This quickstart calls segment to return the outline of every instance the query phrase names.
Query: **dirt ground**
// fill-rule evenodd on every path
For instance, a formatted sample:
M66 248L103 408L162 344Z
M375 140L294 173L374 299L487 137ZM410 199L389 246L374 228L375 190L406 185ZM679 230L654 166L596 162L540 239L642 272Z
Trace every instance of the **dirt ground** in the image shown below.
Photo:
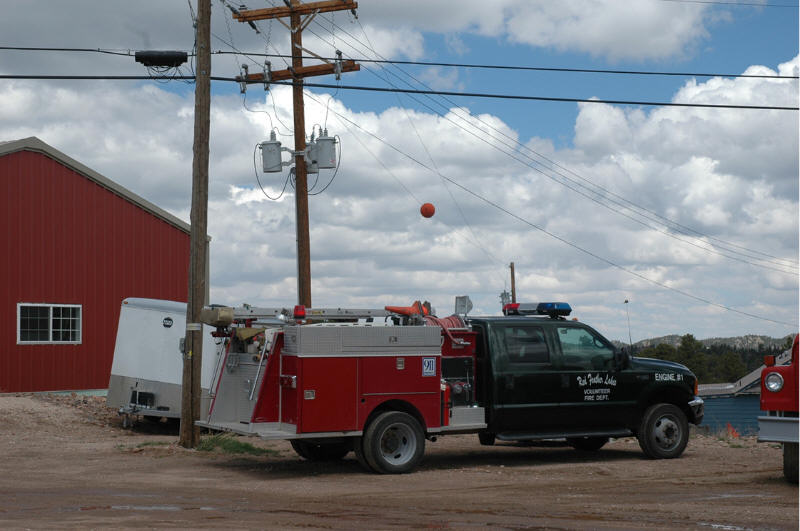
M177 431L166 426L141 424L131 430L122 429L115 413L98 397L38 395L0 395L0 528L214 528L407 529L411 528L506 529L798 529L798 488L783 481L781 450L773 445L756 443L753 437L708 436L694 435L682 459L657 461L645 459L634 439L615 440L595 454L584 454L565 447L534 447L507 444L480 447L476 436L448 436L427 444L424 464L415 474L384 476L363 472L352 454L339 462L319 464L301 460L286 442L265 442L249 438L256 446L275 450L270 455L242 457L223 453L188 450L176 446Z

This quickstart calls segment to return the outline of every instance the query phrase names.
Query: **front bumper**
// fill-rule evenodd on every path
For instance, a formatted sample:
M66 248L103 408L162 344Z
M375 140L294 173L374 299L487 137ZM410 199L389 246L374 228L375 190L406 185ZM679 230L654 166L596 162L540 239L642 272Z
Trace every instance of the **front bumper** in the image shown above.
M694 418L689 420L694 424L698 425L702 422L704 415L704 401L702 398L695 396L688 404Z
M758 439L759 442L767 442L798 443L798 417L770 416L758 416L758 423L759 430Z

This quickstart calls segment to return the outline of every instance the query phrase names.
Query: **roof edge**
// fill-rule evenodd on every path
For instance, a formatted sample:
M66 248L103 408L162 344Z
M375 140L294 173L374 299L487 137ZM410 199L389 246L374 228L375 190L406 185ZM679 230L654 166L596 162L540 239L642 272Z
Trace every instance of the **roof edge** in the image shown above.
M21 151L28 151L41 153L66 166L119 196L135 204L146 211L181 230L186 233L190 233L190 225L179 218L88 167L46 143L37 137L33 136L13 141L0 142L0 156L6 155Z

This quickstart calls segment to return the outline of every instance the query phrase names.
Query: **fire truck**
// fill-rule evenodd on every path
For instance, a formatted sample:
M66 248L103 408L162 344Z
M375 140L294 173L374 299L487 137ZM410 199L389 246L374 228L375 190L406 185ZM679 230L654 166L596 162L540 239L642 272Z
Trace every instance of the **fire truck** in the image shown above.
M572 310L567 303L515 304L505 306L503 317L467 317L465 312L441 318L433 315L428 304L417 301L410 307L387 306L382 310L241 307L203 309L203 322L216 328L214 335L226 341L223 360L211 384L212 400L207 418L200 426L270 439L288 439L299 456L309 460L338 460L352 451L364 468L381 474L411 472L422 460L426 442L450 434L475 433L483 446L500 441L562 440L581 451L597 451L611 438L636 436L644 453L651 458L677 458L683 453L689 439L689 423L699 424L703 416L703 400L697 397L697 378L684 366L671 362L633 357L584 323L567 319ZM270 326L279 318L281 326Z
M764 362L765 366L761 374L761 386L760 409L768 414L758 418L759 433L758 440L765 442L778 442L783 444L783 461L784 475L788 482L798 483L798 343L800 335L796 335L793 342L790 363L786 365L776 365L776 356L765 356Z

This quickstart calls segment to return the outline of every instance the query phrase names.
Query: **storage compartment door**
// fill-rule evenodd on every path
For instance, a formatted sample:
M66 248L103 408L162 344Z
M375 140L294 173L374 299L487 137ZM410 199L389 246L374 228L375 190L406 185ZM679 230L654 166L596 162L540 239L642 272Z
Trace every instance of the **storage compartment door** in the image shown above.
M351 357L309 357L300 359L302 366L302 381L298 383L298 389L301 412L300 425L300 433L347 431L357 430L357 358Z

